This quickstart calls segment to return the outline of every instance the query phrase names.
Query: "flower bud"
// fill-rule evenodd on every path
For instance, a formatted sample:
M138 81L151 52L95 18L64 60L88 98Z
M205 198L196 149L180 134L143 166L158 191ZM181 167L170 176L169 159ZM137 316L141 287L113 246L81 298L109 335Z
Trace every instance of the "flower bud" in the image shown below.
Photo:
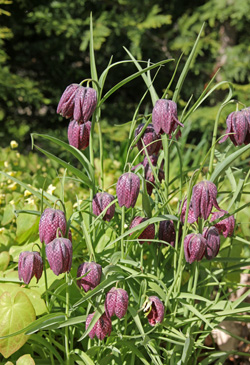
M159 225L159 229L158 236L161 241L164 241L168 243L173 247L175 246L176 233L175 230L174 224L172 220L163 220L165 221L161 221Z
M46 245L46 255L51 269L54 273L56 276L65 272L69 272L71 268L72 264L72 244L70 240L65 238L57 238L53 240L53 241Z
M115 315L120 319L125 316L126 312L127 312L129 296L126 290L119 288L114 287L107 293L105 301L105 309L106 313L110 318L114 315Z
M57 108L57 113L62 115L64 117L73 119L78 122L85 123L89 120L95 109L97 104L97 95L95 89L88 87L84 87L78 84L72 84L67 87L62 95Z
M249 113L248 108L246 109L241 109L243 110L233 112L229 114L226 120L227 125L226 136L223 137L219 142L219 143L223 143L229 137L235 146L239 146L243 144L243 143L247 144L249 143L248 139L249 139L250 126L249 119ZM233 133L229 135L228 133Z
M213 205L216 209L221 210L218 204L216 199L217 195L217 189L214 183L213 183L209 181L201 181L193 187L191 202L192 202L192 206L194 213L195 220L197 220L199 216L200 217L207 219L209 216L213 207Z
M155 235L155 227L153 223L147 226L139 236L138 239L140 244L142 244L146 242L147 241L140 241L140 239L143 240L149 240L148 242L150 245L150 240L154 239ZM148 220L147 218L143 218L139 216L138 216L134 218L130 226L130 229Z
M217 256L218 253L220 248L220 239L219 232L217 228L212 226L213 227L207 228L206 227L203 233L203 236L206 240L206 244L205 255L208 260L210 260Z
M164 317L164 306L161 300L156 296L150 296L146 301L143 306L144 307L143 310L145 312L145 316L147 316L149 323L151 326L155 326L157 323L161 323L163 321Z
M192 207L192 203L190 200L188 215L188 223L192 224L193 223L197 220L194 215L194 212ZM187 200L185 197L184 202L182 208L182 210L180 216L180 220L183 225L185 223L185 219L187 204ZM180 201L180 205L181 207L181 203Z
M77 121L73 120L69 123L68 130L68 136L69 144L80 150L85 150L89 145L89 141L91 126L91 122L89 121L83 124L79 124Z
M185 126L183 124L179 122L177 115L177 106L175 102L170 100L164 99L158 99L153 109L152 116L152 122L155 130L157 134L161 134L166 133L171 139L171 134L175 131L178 126L179 125L183 127Z
M235 225L235 219L233 215L222 220L215 224L215 226L218 230L221 235L221 232L226 239L228 236L232 236L234 231ZM226 214L228 214L228 212L226 211L219 211L221 212L217 212L213 213L211 218L210 221L211 222L218 219L222 217Z
M141 154L146 154L144 149L143 142L146 147L149 156L150 155L157 154L162 147L162 145L161 136L155 132L154 128L152 124L149 124L146 128L142 136L141 137L137 142L137 146ZM135 133L135 137L137 137L143 128L145 124L142 123L136 128Z
M59 236L61 236L61 232L65 237L67 224L65 216L63 211L57 209L47 208L46 208L42 214L40 219L39 226L39 234L40 240L43 244L43 241L47 246L47 244L55 239L58 231ZM60 230L57 229L60 228Z
M92 339L96 336L99 340L103 340L106 336L110 336L112 329L112 324L110 318L104 313L97 321L94 326L89 333L89 337ZM92 319L95 313L96 312L93 313L88 315L87 319L86 320L86 327L85 325L86 331L89 326Z
M200 261L203 257L205 253L206 245L206 241L204 237L200 234L196 234L192 233L186 236L184 240L184 252L186 261L191 264L195 261Z
M29 284L29 283L34 275L38 281L41 278L43 269L43 262L41 257L39 253L38 252L34 252L24 251L19 256L18 266L18 270L19 280L21 280L22 279L25 284Z
M90 262L85 262L78 267L77 276L79 279L77 280L77 284L80 288L82 287L86 293L90 290L92 290L100 283L102 272L102 266L94 262L88 263Z
M129 172L120 176L117 183L116 190L118 201L120 207L124 206L127 208L134 207L136 203L139 194L140 188L140 180L139 178L136 174Z
M114 201L114 196L105 192L100 192L96 194L93 199L92 204L93 213L97 216L99 216L103 211L110 203ZM108 221L110 221L113 217L115 213L115 204L112 204L107 210L104 216L103 215L103 220Z

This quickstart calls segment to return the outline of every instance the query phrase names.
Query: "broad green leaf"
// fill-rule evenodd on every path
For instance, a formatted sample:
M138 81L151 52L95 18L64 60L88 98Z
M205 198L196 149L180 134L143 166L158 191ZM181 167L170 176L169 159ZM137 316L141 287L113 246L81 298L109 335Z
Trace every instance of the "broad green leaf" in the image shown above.
M34 360L31 356L32 355L27 354L22 356L17 360L16 365L35 365L35 361Z
M10 255L9 252L5 251L4 251L0 253L0 271L5 271L7 268L9 264L10 259Z
M37 215L33 215L23 213L17 216L16 222L17 228L16 232L17 242L21 244L26 241L33 234L38 232L39 218ZM32 204L25 205L28 210L32 210L37 209L36 205Z
M79 359L83 360L83 363L87 365L95 365L94 363L88 355L83 351L78 349L74 349L74 352L73 350L72 354L76 354L81 358Z
M4 209L3 217L1 222L2 226L4 226L8 224L12 221L15 216L14 209L13 210L13 205L11 204L7 204L5 208Z
M1 324L0 331L0 337L5 336L23 329L25 327L31 323L34 322L36 317L34 308L29 299L23 292L19 292L12 296L9 292L4 292L0 298L0 320ZM14 353L21 348L28 339L28 336L21 334L16 336L0 340L0 351L2 355L6 358Z

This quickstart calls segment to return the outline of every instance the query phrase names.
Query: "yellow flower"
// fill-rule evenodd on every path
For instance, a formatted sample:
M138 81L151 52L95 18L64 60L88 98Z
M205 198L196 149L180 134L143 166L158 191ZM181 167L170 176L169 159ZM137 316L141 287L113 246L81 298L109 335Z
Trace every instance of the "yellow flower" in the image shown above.
M20 158L20 153L18 152L16 152L16 157L19 158Z
M15 171L11 171L7 172L8 175L13 177L14 175L15 177L16 173Z
M50 184L47 190L47 193L53 195L53 193L56 189L56 187L51 184Z
M33 194L28 190L25 190L24 193L24 197L28 197L29 196Z
M7 167L9 166L8 161L4 161L4 167L8 168Z
M10 143L11 148L14 149L18 147L18 143L14 140L13 139Z
M79 206L80 208L80 206L83 201L84 200L79 199L78 202L74 203L73 208L77 208Z
M2 233L7 229L5 227L1 227L0 229L0 233Z
M15 182L13 183L8 186L10 190L14 191L15 189L16 191L17 185Z

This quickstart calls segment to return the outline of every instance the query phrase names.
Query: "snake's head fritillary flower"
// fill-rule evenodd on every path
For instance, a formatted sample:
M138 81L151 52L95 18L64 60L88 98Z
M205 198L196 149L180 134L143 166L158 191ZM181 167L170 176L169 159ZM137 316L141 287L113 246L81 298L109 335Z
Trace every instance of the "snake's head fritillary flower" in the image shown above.
M91 330L88 335L92 339L96 336L99 340L103 340L106 336L110 336L112 330L112 326L111 319L104 313L97 321L94 326ZM88 315L87 319L86 320L86 327L85 325L86 331L89 326L92 319L95 313L96 312L93 313Z
M93 213L97 216L99 216L108 205L114 201L114 196L105 192L100 192L96 194L93 199L92 204ZM104 216L103 215L103 220L108 221L110 221L113 217L115 213L115 204L112 204L107 210Z
M234 231L235 225L235 219L233 215L230 216L222 220L215 224L215 226L218 230L221 235L221 232L226 239L228 236L232 236ZM212 216L210 220L212 222L222 217L229 213L226 211L219 211L221 212L216 212L212 214Z
M23 280L24 283L29 284L29 283L34 275L38 281L41 278L43 269L43 262L41 257L39 253L38 252L34 252L24 251L19 256L18 266L18 270L19 280Z
M213 207L213 205L216 209L221 210L219 206L218 205L216 198L217 198L217 189L214 183L213 183L209 181L201 181L193 187L191 202L192 202L192 206L194 214L196 220L200 217L206 219L208 218L210 214Z
M206 240L206 242L205 257L209 260L210 260L217 256L218 253L220 248L220 237L218 229L214 226L213 226L209 228L205 228L203 235Z
M150 245L150 240L154 239L155 235L155 227L153 223L147 226L139 236L138 239L140 244L142 244L147 241L140 241L143 240L149 240L148 242ZM148 220L146 219L148 218L139 217L141 216L136 216L133 220L130 226L130 229Z
M78 267L77 276L79 279L77 280L77 284L80 288L82 287L86 293L87 291L92 290L100 283L102 272L102 266L94 262L85 262Z
M249 112L248 108L238 111L236 111L229 114L226 120L227 125L226 136L223 137L219 142L219 143L223 143L229 137L235 146L239 146L243 144L243 143L248 144L250 141L249 141L250 125L249 116Z
M171 138L172 133L175 131L178 126L178 125L184 127L184 125L183 124L179 122L177 114L177 106L175 102L170 100L164 99L158 99L153 109L152 116L152 122L155 130L157 134L161 134L165 133Z
M150 155L157 154L162 147L162 143L160 134L157 134L152 124L149 124L146 128L141 137L136 144L140 152L141 150L141 154L146 154L144 149L143 148L143 142L146 147L149 156ZM142 123L136 128L135 133L135 137L137 137L143 128L145 124Z
M67 224L64 212L58 209L46 208L42 214L40 219L39 226L39 235L41 242L47 244L55 239L58 231L59 236L63 235L64 237L66 233ZM60 228L59 230L57 229Z
M146 182L146 188L149 195L151 195L154 187L155 185L155 177L153 173L152 169L147 156L146 156L143 161L142 164L144 167L144 174ZM156 168L158 157L154 155L149 157L154 168L155 166ZM164 178L164 171L160 168L159 167L158 176L159 181L161 184L161 182ZM163 165L162 163L162 165L161 168Z
M165 220L160 222L159 227L158 238L162 241L169 243L173 248L175 245L176 234L174 224L172 220Z
M96 107L97 103L97 94L95 89L88 87L84 87L78 84L73 83L67 87L62 95L57 108L57 113L62 115L64 117L73 119L78 122L84 123L88 122Z
M79 124L77 121L73 120L69 123L68 130L68 140L70 145L80 150L85 150L89 145L89 141L91 126L91 122L89 121L83 124Z
M162 322L164 318L164 306L161 300L156 296L150 296L145 302L143 305L143 310L148 319L148 321L151 326L155 326L158 323L162 323Z
M114 315L115 315L120 319L125 316L126 312L127 312L129 296L126 290L119 288L114 287L107 293L105 301L105 309L106 313L110 318Z
M136 174L130 172L126 173L125 173L119 177L116 188L117 195L118 201L120 207L124 206L127 208L134 207L136 203L139 194L140 188L140 179Z
M188 223L192 224L193 223L197 220L195 217L194 212L192 206L192 202L190 201L188 213ZM185 217L187 206L187 199L185 198L183 203L182 210L180 216L180 220L183 225L185 221ZM180 205L181 207L181 203L180 201Z
M48 260L51 269L54 273L54 274L58 276L60 274L71 271L70 270L72 265L72 255L73 251L72 244L70 240L66 238L56 238L51 242L46 245L46 256Z
M184 252L186 261L191 264L195 261L200 261L203 257L205 253L206 245L206 239L200 234L196 234L192 233L187 235L184 239Z

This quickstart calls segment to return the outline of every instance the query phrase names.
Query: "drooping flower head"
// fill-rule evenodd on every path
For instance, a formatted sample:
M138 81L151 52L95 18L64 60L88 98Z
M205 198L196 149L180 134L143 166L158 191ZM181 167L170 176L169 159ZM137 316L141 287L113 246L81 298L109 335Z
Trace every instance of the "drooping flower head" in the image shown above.
M203 233L203 237L206 239L206 243L205 256L208 260L210 260L217 256L218 253L220 248L220 238L218 229L215 227L213 226L209 228L205 228L205 229Z
M203 257L205 253L206 245L206 239L200 234L196 234L192 233L187 235L184 239L184 252L186 261L191 264L195 261L200 261Z
M161 300L156 296L150 296L145 302L143 306L144 307L143 310L148 319L148 321L151 326L155 326L157 323L161 323L163 321L164 317L164 306Z
M91 126L91 122L89 121L83 124L79 124L77 121L73 120L69 123L68 130L68 140L70 145L80 150L85 150L89 145L89 141Z
M161 134L165 133L171 138L172 133L175 131L178 126L178 125L184 127L184 125L183 124L179 122L177 114L177 106L175 102L170 100L164 99L158 99L153 109L152 116L152 122L155 130L157 134Z
M151 195L154 187L155 185L155 177L154 175L148 159L147 156L146 156L143 161L142 164L144 167L144 175L146 182L146 188L149 195ZM154 168L155 166L156 168L158 157L154 155L149 157ZM158 175L159 182L161 183L161 182L164 178L164 171L161 169L163 168L159 168ZM162 163L162 165L161 167L164 165Z
M113 201L114 201L114 196L105 192L100 192L96 194L93 199L92 204L93 213L97 216L99 216L106 207ZM104 216L103 215L103 220L108 221L109 221L113 218L115 211L115 204L112 204L107 210Z
M107 293L105 301L105 309L106 313L110 318L114 315L115 315L120 319L125 316L128 306L128 301L129 299L127 291L123 289L114 287Z
M112 326L111 319L105 314L107 313L103 313L103 314L97 321L94 326L91 330L88 335L92 339L96 336L99 340L103 340L106 336L110 336L112 330ZM95 313L96 312L93 313L88 315L87 319L86 320L86 324L85 326L86 330L87 330L93 317Z
M159 151L162 147L162 143L160 134L157 134L152 124L149 124L146 128L143 134L137 143L137 146L141 154L146 154L144 149L143 148L143 142L146 147L146 149L148 153L148 155L158 154ZM135 133L135 137L137 137L143 128L145 124L142 123L136 128Z
M80 288L82 287L86 293L90 290L93 290L100 283L102 272L102 266L94 262L85 262L78 267L77 276L79 278L84 275L86 275L80 279L77 280L77 284ZM88 273L87 274L87 275L84 274Z
M84 123L88 122L96 107L97 103L97 94L95 89L88 87L84 87L78 84L72 84L67 87L62 95L57 108L57 113L62 115L64 117L73 119L80 123Z
M38 252L34 252L24 251L19 256L18 266L18 270L19 280L24 280L22 281L26 284L30 284L29 283L34 275L38 281L41 278L43 269L43 262L41 257L39 253Z
M150 245L150 240L154 239L155 235L155 227L153 223L147 226L139 236L138 239L140 244L142 244L146 242L147 241L140 241L143 240L149 240L148 242ZM133 220L130 226L130 229L138 225L143 222L147 221L147 218L139 217L141 216L136 216Z
M232 236L235 226L235 219L233 215L230 216L222 220L215 224L215 226L218 230L221 235L221 232L226 239L228 236ZM221 212L217 212L213 213L211 218L210 221L211 222L220 218L229 213L226 211L219 211Z
M140 179L136 174L130 172L126 173L125 173L119 177L116 187L116 191L119 205L120 207L124 206L127 208L134 207L136 203L139 194L140 188Z
M58 209L46 208L42 214L40 219L39 226L39 235L41 242L47 244L55 239L58 231L59 236L61 236L61 232L62 233L64 237L66 233L67 224L64 212ZM60 230L57 229L60 228Z
M188 213L188 223L192 224L193 223L197 220L195 217L194 212L192 206L192 202L190 201ZM182 210L180 216L180 220L183 225L185 222L185 217L187 206L187 198L185 198L182 206ZM181 207L181 203L180 201L180 205Z
M206 220L209 216L213 207L213 205L216 209L221 210L218 204L216 199L217 195L217 189L214 183L213 183L209 181L201 181L193 187L192 196L191 201L195 219L196 220L200 217Z
M248 108L246 109L241 109L243 110L233 112L229 114L226 120L227 125L226 136L223 137L219 142L219 143L223 143L229 137L235 146L239 146L245 143L246 144L250 143L250 141L248 141L249 137L250 129L249 116L249 112ZM233 133L229 135L228 133Z
M158 236L161 241L164 241L168 243L173 247L175 246L176 233L173 221L171 220L163 220L165 221L161 221L159 225L159 229Z
M71 268L72 264L72 257L73 251L72 244L70 240L66 238L57 238L53 240L53 241L46 245L46 256L48 260L51 269L54 273L56 276L65 272L69 272Z

